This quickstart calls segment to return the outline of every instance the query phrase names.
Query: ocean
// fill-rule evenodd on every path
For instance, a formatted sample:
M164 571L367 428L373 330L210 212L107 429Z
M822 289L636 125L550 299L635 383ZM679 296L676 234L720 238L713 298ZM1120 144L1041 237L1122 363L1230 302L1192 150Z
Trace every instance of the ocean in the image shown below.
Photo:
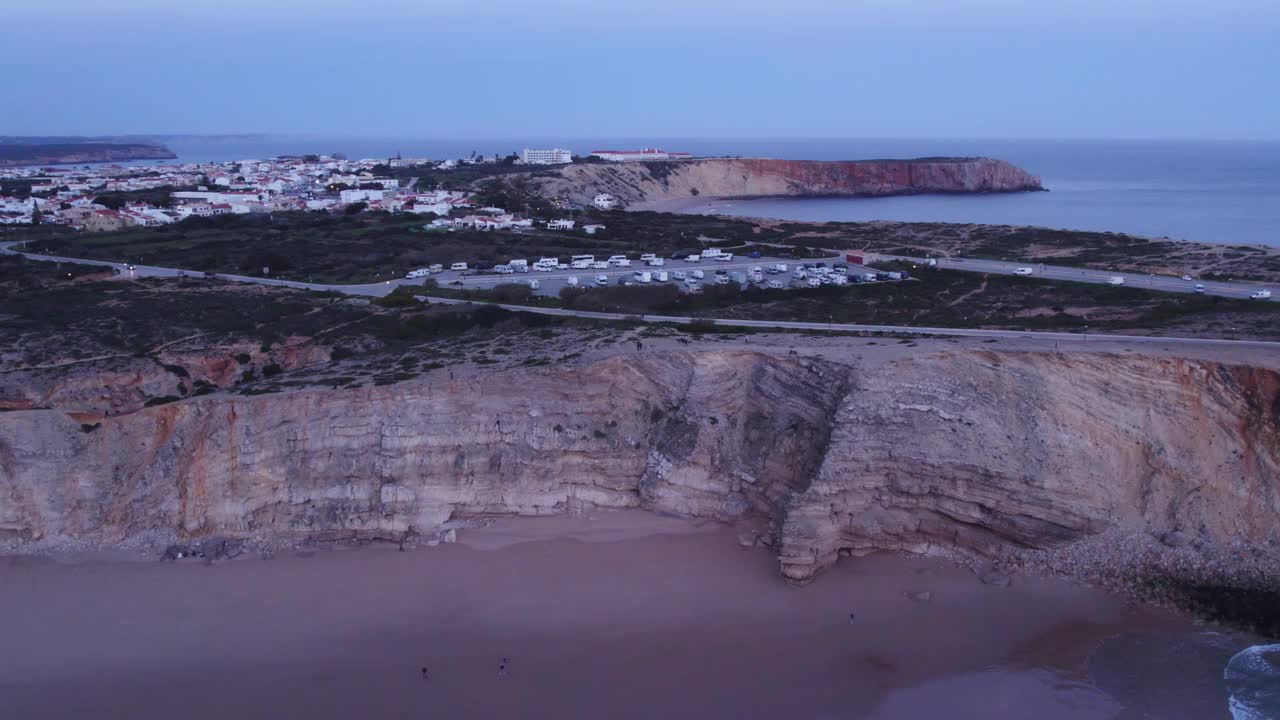
M440 158L512 152L525 147L566 147L579 154L606 148L658 147L711 156L733 155L816 160L903 158L934 156L986 156L1007 160L1040 177L1050 192L968 196L932 195L884 198L818 199L770 199L716 202L693 210L744 216L760 216L813 221L897 220L1032 225L1056 228L1123 232L1147 236L1232 244L1259 243L1280 246L1280 142L1237 142L1082 140L866 139L540 138L462 140L262 137L215 139L174 139L168 143L182 161L223 161L289 154L345 152L351 158L406 156Z

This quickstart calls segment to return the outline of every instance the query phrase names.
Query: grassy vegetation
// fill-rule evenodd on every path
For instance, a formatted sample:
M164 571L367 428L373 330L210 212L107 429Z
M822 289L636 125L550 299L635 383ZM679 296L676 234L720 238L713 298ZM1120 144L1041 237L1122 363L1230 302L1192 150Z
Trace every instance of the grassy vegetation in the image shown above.
M1280 337L1280 305L1210 296L1171 294L1121 286L1093 285L1000 275L987 276L944 270L923 270L906 282L773 290L757 288L740 289L737 285L706 285L700 295L681 294L673 284L566 289L557 299L539 298L537 303L580 310L632 314L655 314L762 320L1034 330L1172 332L1207 336ZM475 300L493 300L488 292L436 291ZM515 285L513 294L500 302L517 303L520 287Z
M730 219L701 219L693 216L614 212L579 215L580 223L599 222L607 227L593 236L580 231L556 232L533 230L524 232L423 230L423 217L377 213L335 216L322 213L285 213L194 218L173 225L105 233L79 233L57 228L39 228L3 237L28 240L30 251L76 257L261 276L265 267L271 277L326 283L358 283L401 277L407 270L435 263L447 264L455 261L499 263L515 258L560 257L586 253L694 252L708 245L749 250L743 244L762 239L750 222Z

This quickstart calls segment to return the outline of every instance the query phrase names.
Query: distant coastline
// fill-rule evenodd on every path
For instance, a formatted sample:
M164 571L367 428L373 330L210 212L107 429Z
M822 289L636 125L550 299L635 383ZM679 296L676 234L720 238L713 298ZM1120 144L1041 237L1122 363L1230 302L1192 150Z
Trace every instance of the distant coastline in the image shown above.
M85 142L63 142L59 143L0 143L0 167L10 167L77 164L145 160L161 160L176 159L177 155L165 145L150 143L107 143Z

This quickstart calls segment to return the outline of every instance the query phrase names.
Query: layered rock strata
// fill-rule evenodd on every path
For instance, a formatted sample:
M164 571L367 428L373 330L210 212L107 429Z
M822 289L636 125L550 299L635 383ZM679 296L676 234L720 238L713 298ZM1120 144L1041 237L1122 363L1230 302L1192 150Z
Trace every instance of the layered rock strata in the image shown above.
M680 162L642 163L577 164L529 179L533 188L546 197L567 199L580 204L589 204L598 192L610 193L626 205L648 202L691 197L876 196L933 193L982 193L1042 190L1040 179L1005 161L987 158L929 158L913 160L815 161L760 159L710 159Z
M352 537L434 533L451 520L486 515L541 515L592 507L648 509L757 525L778 550L782 574L794 582L806 582L845 551L856 554L882 549L992 556L1014 548L1047 547L1112 528L1181 533L1208 541L1260 543L1280 539L1280 376L1272 370L1177 359L960 351L921 356L864 370L838 363L741 351L693 351L620 356L576 366L507 370L451 381L434 375L402 384L343 390L316 389L257 396L208 395L105 418L91 432L59 409L0 412L0 533L27 541L81 540L108 544L158 530L189 539L215 536Z

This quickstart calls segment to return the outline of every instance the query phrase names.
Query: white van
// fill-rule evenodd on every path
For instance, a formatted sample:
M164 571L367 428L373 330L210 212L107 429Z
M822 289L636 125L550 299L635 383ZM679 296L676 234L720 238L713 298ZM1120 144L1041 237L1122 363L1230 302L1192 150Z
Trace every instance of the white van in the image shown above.
M662 258L654 257L646 261L646 265L654 267L661 267L665 265L665 260Z
M540 286L539 281L535 279L531 279L528 281L528 286L533 290L538 290Z
M431 264L428 269L430 273L438 273L444 271L443 265L439 264Z
M609 263L606 261L595 261L589 266L593 269L606 269L609 267Z
M656 255L652 253L645 253L640 255L639 260L643 263L648 263L655 259L656 259Z
M685 258L685 261L691 263L695 263L699 262L703 258L699 255L690 255Z
M704 279L705 275L704 271L699 269L691 270L689 274L691 278L696 279Z
M1268 289L1264 289L1255 291L1250 294L1250 299L1259 299L1264 300L1272 298L1272 291Z
M1125 282L1125 278L1121 276L1111 276L1106 282L1111 285L1123 285Z
M592 266L595 261L594 255L576 255L572 256L569 264L572 269L584 269L592 267Z
M1013 270L1013 274L1023 276L1028 276L1033 274L1033 268L1029 267L1018 267Z
M467 263L463 262L459 262L455 263L452 263L450 267L450 271L464 271L468 269Z
M424 277L429 274L429 270L424 268L410 271L405 276L406 279L414 279Z
M669 274L665 271L658 271L653 274L654 280L658 282L667 282L669 279Z
M568 286L575 287L579 286L578 276L572 275L567 277L566 282Z
M604 286L608 284L608 276L604 274L600 274L596 276L595 281L596 285L600 286Z
M634 279L640 283L649 283L652 279L651 273L647 271L638 271L633 272Z

